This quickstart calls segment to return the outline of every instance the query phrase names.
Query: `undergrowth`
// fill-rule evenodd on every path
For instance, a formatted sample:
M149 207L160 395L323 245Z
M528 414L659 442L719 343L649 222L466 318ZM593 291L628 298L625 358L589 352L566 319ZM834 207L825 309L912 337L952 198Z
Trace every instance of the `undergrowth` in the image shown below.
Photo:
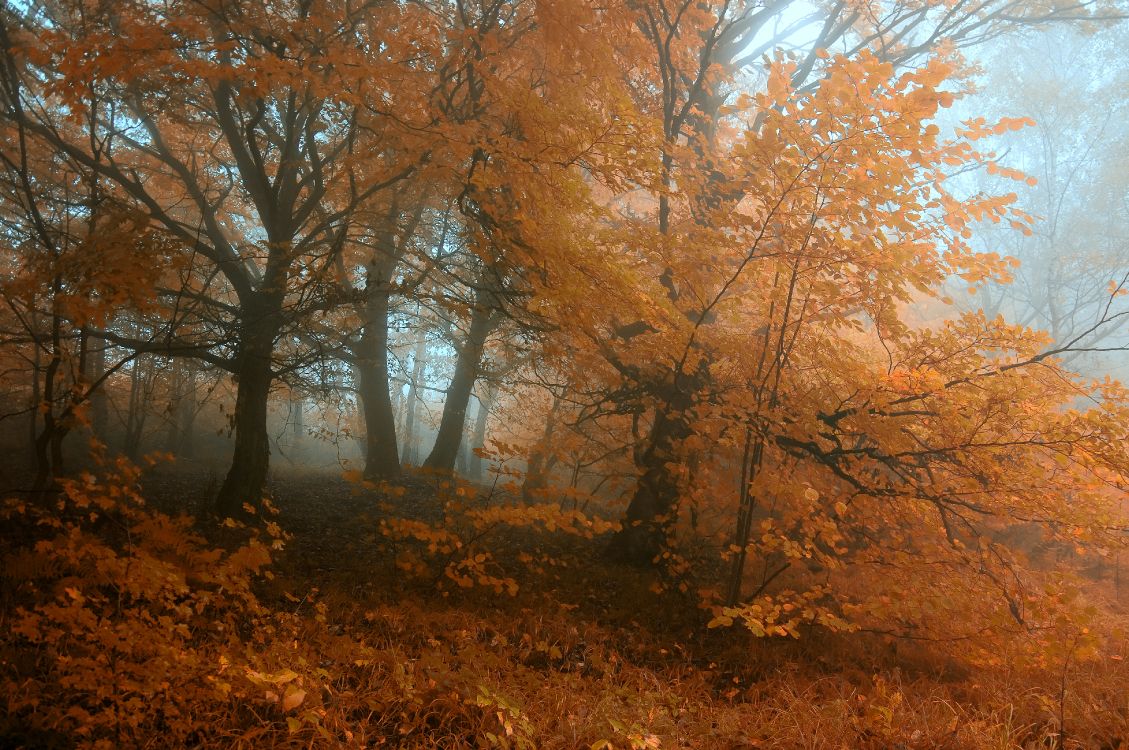
M862 633L828 633L812 627L797 639L757 639L744 632L674 625L685 600L653 594L635 571L561 562L553 585L539 556L520 548L510 557L526 567L516 572L486 552L485 541L513 518L504 510L474 511L447 505L448 514L429 523L390 519L374 524L374 546L386 545L388 562L363 588L340 580L312 580L291 556L279 556L289 541L267 502L260 517L203 532L189 519L152 510L138 489L139 471L119 462L101 473L62 483L61 492L45 501L9 500L4 507L0 615L0 744L4 747L165 748L274 747L521 748L1120 748L1129 731L1125 646L1104 644L1100 659L1069 643L1041 660L1024 657L1020 640L995 646L1006 658L989 667L970 663L961 644L896 641ZM604 530L600 523L548 508L520 516L524 541L563 533L585 540ZM616 613L600 598L568 600L565 592L612 586ZM1095 613L1093 627L1107 627Z

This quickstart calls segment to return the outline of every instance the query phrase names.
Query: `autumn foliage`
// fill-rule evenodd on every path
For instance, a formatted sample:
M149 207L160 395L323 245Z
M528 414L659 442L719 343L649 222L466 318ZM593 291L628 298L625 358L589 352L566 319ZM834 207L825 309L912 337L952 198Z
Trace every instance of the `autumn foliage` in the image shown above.
M965 302L1010 283L1020 264L986 243L985 225L1030 237L1041 220L1023 209L1022 191L1038 184L997 146L1036 125L1027 116L951 118L975 72L960 48L1056 21L1094 28L1108 18L1102 4L853 2L811 8L816 37L794 38L795 3L283 0L263 3L49 1L0 9L0 242L5 421L18 427L30 467L4 505L0 629L1 745L105 747L799 747L813 738L840 747L1119 747L1127 730L1120 570L1129 464L1129 393L1113 376L1070 368L1122 325L1129 275L1102 279L1085 299L1086 327L1045 332ZM224 454L226 474L200 483L191 438L205 422ZM315 437L333 470L295 471ZM160 421L169 456L136 468ZM169 488L196 470L191 507Z

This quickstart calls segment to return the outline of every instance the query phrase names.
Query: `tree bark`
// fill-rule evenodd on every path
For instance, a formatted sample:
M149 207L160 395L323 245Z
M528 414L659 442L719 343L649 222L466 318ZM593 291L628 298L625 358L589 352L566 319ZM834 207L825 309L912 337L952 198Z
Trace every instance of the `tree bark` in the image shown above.
M134 461L138 460L147 415L146 406L149 374L144 371L151 365L151 357L147 355L141 355L133 360L130 381L130 392L122 445L123 451L128 458Z
M522 500L529 505L539 499L538 495L548 484L548 476L556 462L550 450L551 442L556 425L556 419L560 403L559 399L555 395L551 407L546 417L545 426L542 434L530 453L522 486Z
M495 393L495 386L488 382L483 390L482 397L478 398L475 424L471 446L471 454L468 458L469 462L469 476L474 479L481 480L485 473L484 460L478 453L484 446L489 413L492 407Z
M195 454L195 421L197 413L196 394L196 360L189 359L184 361L182 373L186 387L178 403L179 442L176 449L176 455L186 458L192 458Z
M281 294L267 296L261 293L244 305L243 326L239 349L236 404L233 422L235 441L231 466L217 496L215 506L217 513L222 517L239 515L245 503L257 508L260 504L269 466L269 436L267 428L268 399L273 380L272 361L275 339L281 327Z
M468 457L469 447L466 433L464 428L464 431L459 442L458 450L456 456L456 472L462 476L467 476L469 469Z
M425 336L421 334L416 344L407 397L407 410L405 420L404 455L404 463L413 464L417 463L418 449L418 437L416 433L416 427L418 404L418 384L422 376L423 362L426 352L426 341Z
M466 413L473 387L477 378L481 357L486 339L493 325L493 309L477 303L472 312L471 325L466 339L458 349L455 371L447 393L437 437L432 450L423 465L429 468L453 471L465 425Z
M356 347L359 396L362 402L366 434L364 476L369 479L389 479L400 475L400 466L394 412L391 400L388 361L388 322L390 289L387 281L391 263L378 264L374 260L367 269L366 300L363 310L364 328Z
M44 375L41 401L36 406L42 411L43 429L34 439L35 471L32 492L46 491L53 478L63 471L61 443L65 427L56 416L56 409L58 378L62 360L61 348L62 344L62 321L57 309L58 302L61 291L61 278L56 274L52 285L51 351Z
M645 566L654 564L661 554L678 508L681 492L682 444L691 433L690 420L693 394L699 390L701 383L675 383L667 387L667 400L657 408L646 446L637 458L636 463L641 472L635 491L625 513L621 530L614 535L608 554L617 561Z

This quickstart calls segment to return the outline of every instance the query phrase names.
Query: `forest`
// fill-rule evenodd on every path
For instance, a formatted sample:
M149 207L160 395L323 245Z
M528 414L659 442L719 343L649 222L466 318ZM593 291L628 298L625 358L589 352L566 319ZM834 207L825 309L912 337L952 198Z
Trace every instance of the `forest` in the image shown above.
M0 748L402 748L1126 750L1129 746L1129 506L1129 96L1129 6L1122 0L4 0L0 19Z

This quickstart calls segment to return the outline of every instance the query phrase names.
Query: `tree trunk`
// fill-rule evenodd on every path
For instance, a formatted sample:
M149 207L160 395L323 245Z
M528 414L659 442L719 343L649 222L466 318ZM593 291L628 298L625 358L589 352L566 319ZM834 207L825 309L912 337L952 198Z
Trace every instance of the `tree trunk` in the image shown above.
M482 397L478 399L475 425L471 444L472 454L468 457L470 464L469 474L471 478L481 480L485 474L484 467L484 460L478 453L484 446L489 412L493 404L495 389L493 383L487 383L483 391Z
M416 434L416 427L418 403L418 383L422 376L423 362L426 352L426 341L425 336L421 334L416 344L407 397L407 410L405 419L404 462L413 465L417 462L418 450L418 438Z
M55 413L59 370L62 363L61 348L61 331L62 321L56 309L53 309L51 321L51 354L44 372L42 397L37 406L41 411L43 420L43 429L34 439L35 475L32 488L33 492L42 492L48 489L52 479L62 471L61 443L63 426L57 418ZM52 307L57 306L61 290L61 278L56 276L53 283Z
M296 448L304 436L305 432L304 414L305 406L305 400L301 398L291 401L292 420L291 418L292 437Z
M403 410L404 402L401 385L393 379L390 372L389 377L390 399L391 408L393 415L393 421L396 429L397 441L397 447L399 444L399 437L402 433L403 429Z
M756 498L751 491L751 484L760 468L763 459L764 441L758 436L754 445L751 428L746 428L740 476L738 517L734 543L737 551L731 562L725 605L731 607L736 605L741 597L744 573L756 501Z
M555 463L555 459L550 452L551 442L556 423L556 418L561 400L554 396L552 404L547 416L543 433L530 453L526 471L522 486L522 500L529 505L539 499L539 494L548 484L548 476Z
M469 465L467 455L469 451L467 436L464 429L464 431L459 442L459 447L456 456L456 472L462 476L467 476Z
M677 511L681 492L682 444L690 434L690 411L694 393L698 391L700 383L671 385L667 390L668 399L657 408L646 446L636 460L641 473L636 489L625 513L621 530L614 537L608 552L611 557L619 561L637 565L652 565L658 560Z
M34 347L34 354L31 389L31 397L29 407L29 451L28 456L29 466L37 475L40 464L38 458L37 443L39 417L41 408L41 386L40 382L41 364L41 350L36 340Z
M124 436L122 445L123 451L130 460L136 461L138 457L146 418L146 376L144 372L145 364L150 358L146 356L139 356L132 362L130 385L130 391Z
M433 449L424 463L425 467L453 471L464 429L467 408L477 375L484 344L493 324L493 310L478 303L473 310L470 329L466 339L458 349L455 371L447 393L437 437Z
M388 320L389 308L388 263L382 269L375 261L369 265L366 288L366 303L364 307L364 329L356 347L359 394L362 402L366 435L364 476L369 479L389 479L399 475L400 467L396 436L395 415L391 400L388 361Z
M183 363L182 371L185 388L178 405L179 441L176 451L177 457L192 458L195 454L195 421L197 413L196 394L196 360L189 359Z
M399 474L400 468L396 439L394 417L387 387L387 379L378 372L374 373L367 367L361 367L359 389L362 403L366 429L365 450L365 477L371 479L382 479L393 478Z
M253 304L245 304L240 344L236 403L233 424L235 440L231 466L216 498L216 511L222 517L239 515L244 503L256 508L260 505L269 466L269 437L267 427L268 400L273 378L272 362L275 339L281 327L281 295L272 295L266 299L255 299Z

